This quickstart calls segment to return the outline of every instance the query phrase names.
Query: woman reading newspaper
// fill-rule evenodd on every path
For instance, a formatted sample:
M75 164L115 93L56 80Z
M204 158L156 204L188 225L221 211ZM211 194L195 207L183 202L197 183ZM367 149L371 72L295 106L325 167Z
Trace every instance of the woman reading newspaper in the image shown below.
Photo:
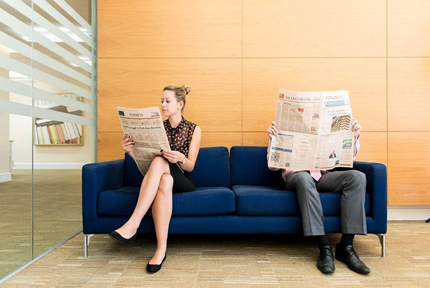
M201 138L201 130L199 126L185 119L182 115L186 102L186 96L191 90L189 86L183 85L182 87L168 86L163 89L161 100L162 113L169 118L163 122L170 145L172 151L162 151L162 155L154 158L142 182L136 207L130 219L121 227L109 234L114 239L122 243L132 242L136 239L138 226L152 204L152 215L156 232L157 248L154 255L147 265L146 270L150 273L154 273L160 270L163 262L166 258L167 242L169 225L172 213L172 193L186 192L195 190L192 174L200 148ZM121 144L123 148L130 156L134 158L132 150L134 143L128 135L124 135Z

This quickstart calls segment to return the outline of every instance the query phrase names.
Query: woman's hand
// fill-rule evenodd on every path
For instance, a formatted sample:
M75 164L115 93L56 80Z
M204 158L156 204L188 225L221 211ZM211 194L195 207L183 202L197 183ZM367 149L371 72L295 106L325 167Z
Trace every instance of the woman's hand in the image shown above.
M162 156L168 160L168 161L172 163L176 163L181 161L184 159L185 155L177 151L164 151L163 149L162 154Z
M352 121L352 131L354 134L354 140L357 140L360 136L361 130L361 126L355 118L353 118Z
M272 120L272 125L267 129L267 133L269 137L269 139L273 139L271 138L276 137L278 131L277 128L277 124L273 121Z
M123 148L125 152L130 153L128 154L132 153L132 148L134 145L134 143L130 136L126 134L124 134L121 142L122 148Z

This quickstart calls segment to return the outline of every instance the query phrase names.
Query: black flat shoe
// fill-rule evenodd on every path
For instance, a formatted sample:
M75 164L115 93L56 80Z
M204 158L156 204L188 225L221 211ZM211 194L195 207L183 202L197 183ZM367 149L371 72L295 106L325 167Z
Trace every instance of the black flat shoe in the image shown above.
M367 274L370 273L370 269L361 261L357 254L352 245L342 246L341 246L339 242L336 246L335 252L335 259L339 261L343 262L347 265L349 269L357 273L363 274Z
M320 254L317 263L317 267L322 273L327 274L334 273L335 269L334 263L333 254L331 246L325 246L320 248Z
M123 237L117 232L115 230L111 232L110 231L109 235L111 238L123 244L136 241L137 236L137 231L131 238L127 239Z
M154 273L158 272L161 268L163 263L166 259L166 254L165 256L161 263L159 264L149 264L149 261L146 267L147 272L150 273Z

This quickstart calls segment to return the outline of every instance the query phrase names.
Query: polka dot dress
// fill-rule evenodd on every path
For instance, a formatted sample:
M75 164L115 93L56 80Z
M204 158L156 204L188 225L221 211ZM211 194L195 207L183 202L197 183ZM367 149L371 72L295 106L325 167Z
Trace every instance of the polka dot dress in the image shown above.
M170 123L168 119L163 122L166 132L170 147L172 151L178 151L188 157L189 148L195 128L197 125L187 120L182 116L182 119L178 126L174 128L170 125Z

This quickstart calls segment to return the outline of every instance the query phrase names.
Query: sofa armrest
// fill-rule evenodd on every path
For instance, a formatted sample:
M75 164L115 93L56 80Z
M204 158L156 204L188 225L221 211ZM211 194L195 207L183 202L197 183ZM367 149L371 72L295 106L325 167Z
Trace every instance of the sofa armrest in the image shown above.
M367 185L366 192L369 193L371 201L371 212L374 222L376 231L383 231L385 234L387 227L387 173L386 166L382 164L378 163L358 161L354 161L354 166L353 168L366 174L367 181Z
M82 202L83 224L84 233L86 233L85 228L85 224L97 220L97 202L99 193L106 190L115 190L121 188L123 185L124 161L123 159L121 160L110 161L87 164L82 167Z

